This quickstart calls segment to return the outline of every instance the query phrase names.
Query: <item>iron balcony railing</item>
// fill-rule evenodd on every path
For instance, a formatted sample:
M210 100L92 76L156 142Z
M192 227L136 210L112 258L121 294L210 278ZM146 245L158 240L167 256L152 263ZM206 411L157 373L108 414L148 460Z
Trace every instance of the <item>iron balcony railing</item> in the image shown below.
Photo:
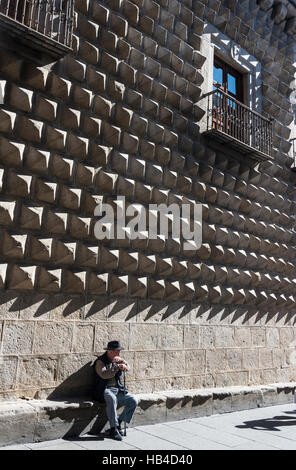
M74 0L0 0L0 14L2 18L4 17L37 32L71 49L73 24L74 6Z
M232 146L244 153L253 154L251 156L264 159L271 156L272 146L272 122L246 106L222 90L218 88L202 96L207 98L207 128L205 133L215 135L221 142L230 142Z
M295 173L296 169L296 138L292 138L288 141L291 143L291 147L289 153L289 154L293 161L292 162L291 168Z

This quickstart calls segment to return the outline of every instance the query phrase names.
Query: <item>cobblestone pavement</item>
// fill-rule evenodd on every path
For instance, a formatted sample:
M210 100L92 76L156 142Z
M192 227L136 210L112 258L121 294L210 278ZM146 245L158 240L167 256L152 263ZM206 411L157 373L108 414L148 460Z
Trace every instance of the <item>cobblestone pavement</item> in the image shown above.
M128 430L127 435L121 443L110 439L104 434L98 436L88 435L72 438L55 440L38 443L6 446L0 450L135 450L139 449L148 450L261 450L287 450L296 449L296 404L289 404L216 415L206 417L189 419L152 425L139 426Z

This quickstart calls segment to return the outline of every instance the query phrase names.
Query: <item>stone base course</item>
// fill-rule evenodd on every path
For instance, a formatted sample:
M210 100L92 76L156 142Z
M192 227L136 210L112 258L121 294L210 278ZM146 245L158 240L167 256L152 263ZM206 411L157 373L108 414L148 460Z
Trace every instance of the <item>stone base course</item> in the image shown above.
M260 407L264 407L295 402L295 396L296 382L278 383L261 386L230 387L156 392L152 394L136 394L139 403L134 416L131 426L136 426L196 417L208 416L214 414L238 411ZM0 447L19 443L36 442L91 433L96 434L105 430L108 426L104 405L86 397L61 401L45 400L24 400L0 402Z

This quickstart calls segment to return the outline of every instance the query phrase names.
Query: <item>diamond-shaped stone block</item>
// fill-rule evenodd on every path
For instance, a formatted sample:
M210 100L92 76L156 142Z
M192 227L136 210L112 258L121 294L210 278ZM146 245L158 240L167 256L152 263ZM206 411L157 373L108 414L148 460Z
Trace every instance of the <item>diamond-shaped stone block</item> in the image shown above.
M40 290L40 291L48 293L56 293L60 292L61 288L62 274L62 270L60 269L48 269L44 267L41 267L39 273L39 277L38 286Z
M119 258L119 250L108 250L110 249L103 247L105 246L101 246L100 249L100 258L99 263L100 269L105 270L109 270L116 269L118 268Z
M139 271L142 273L148 274L152 274L155 272L156 266L156 256L154 255L145 255L141 253L139 253Z
M48 210L45 225L45 230L50 233L61 234L65 234L67 229L68 221L68 215L67 213L52 211Z
M148 278L146 277L137 277L129 275L129 292L132 297L138 297L142 298L146 297L147 291L148 282Z
M51 258L53 246L53 241L55 241L51 238L39 237L31 237L31 239L30 254L32 259L37 261L48 262Z
M44 125L45 124L41 121L34 120L24 116L19 120L18 127L18 133L21 138L25 140L29 140L30 142L39 143L41 142Z
M33 290L35 285L36 276L37 270L37 266L25 266L13 264L10 268L8 272L8 286L10 289L23 290Z
M37 200L46 202L52 204L55 202L57 193L57 184L55 183L43 180L44 179L37 178L36 181L35 188L35 192L36 198Z
M82 208L84 214L93 216L95 212L96 208L101 206L103 202L103 196L101 195L92 194L85 191L83 199Z
M99 274L92 272L89 274L88 289L91 294L104 295L108 292L108 285L110 274L107 273Z
M159 277L166 276L164 277L171 275L173 271L173 265L172 258L162 258L158 256L156 258L156 272L157 276L161 276Z
M11 87L10 98L10 104L14 107L21 111L30 112L32 107L33 91L32 91L28 89L22 88L13 83Z
M20 143L14 142L9 140L4 137L0 137L0 162L4 165L16 167L22 166L23 161L23 157L25 145Z
M16 117L16 113L14 113L3 109L1 110L0 111L0 131L3 132L8 133L12 133L13 131Z
M76 243L70 242L63 242L59 240L55 240L53 251L53 254L52 258L55 263L60 264L73 264L75 260L77 246Z
M7 180L7 193L10 195L17 196L25 198L28 198L30 194L32 181L32 176L26 175L18 174L12 170L11 169L8 173Z
M40 230L42 225L42 219L44 211L44 208L40 206L29 206L23 205L21 209L20 226L24 229Z
M77 248L76 253L76 261L79 265L83 266L96 267L98 262L99 254L99 249L97 245L92 246L88 246L84 244L80 243Z
M47 126L46 139L46 143L49 148L55 150L64 152L66 143L67 132L50 126Z
M127 252L124 250L120 250L119 263L119 268L124 272L134 272L136 271L138 267L139 255L137 252Z
M76 157L83 160L87 157L88 152L89 140L86 138L70 133L68 136L68 146L69 154L74 157Z
M181 290L180 283L179 281L173 281L171 282L166 280L165 283L165 299L170 300L175 300L179 299Z
M164 297L165 293L165 281L163 280L158 280L151 278L149 278L148 285L148 295L150 298L157 299L161 299Z
M11 201L0 201L0 224L3 225L11 225L14 221L15 218L16 202Z
M80 217L75 215L71 215L70 232L73 237L81 239L89 237L91 229L91 218L87 217Z
M113 274L111 274L110 279L110 291L111 295L127 295L128 293L128 276L117 276Z
M65 291L70 294L82 294L85 292L86 288L86 274L88 274L84 271L64 271L64 279Z
M53 154L51 161L51 164L52 174L59 179L68 181L72 179L73 172L74 166L74 161L70 159L64 158L61 156L57 154Z
M104 171L102 168L98 170L97 176L95 182L95 187L98 192L102 194L107 193L107 194L111 194L114 192L116 183L119 175Z
M66 209L77 210L79 209L81 200L81 190L79 189L73 188L63 185L61 185L60 194L60 205Z
M5 231L2 235L1 240L1 251L3 256L11 258L23 259L25 255L26 246L28 238L28 235L11 234Z
M37 173L46 174L48 173L49 167L50 152L34 148L35 147L30 147L27 152L26 155L25 162L25 166L30 170Z

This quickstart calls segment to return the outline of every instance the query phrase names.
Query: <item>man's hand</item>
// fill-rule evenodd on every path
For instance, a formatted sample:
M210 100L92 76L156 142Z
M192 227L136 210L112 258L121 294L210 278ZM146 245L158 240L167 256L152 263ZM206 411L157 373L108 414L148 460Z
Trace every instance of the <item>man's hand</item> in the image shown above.
M125 361L119 356L115 356L112 360L112 362L121 363Z
M117 363L118 365L119 370L124 371L128 371L128 366L127 366L125 361L119 356L115 356L112 361L113 363Z

